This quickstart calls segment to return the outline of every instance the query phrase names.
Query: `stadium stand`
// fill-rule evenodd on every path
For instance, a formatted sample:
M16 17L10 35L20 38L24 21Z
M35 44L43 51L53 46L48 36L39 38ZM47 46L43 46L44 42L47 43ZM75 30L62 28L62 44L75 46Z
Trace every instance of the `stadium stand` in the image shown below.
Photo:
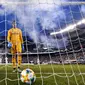
M54 48L51 49L49 53L45 50L47 49L43 49L43 45L42 44L38 50L38 54L37 51L36 46L34 42L33 41L28 41L26 46L26 42L24 42L25 50L22 54L23 55L23 59L22 57L23 61L21 62L26 63L37 64L38 62L38 58L39 60L40 65L41 64L46 64L55 63L53 64L67 63L71 62L72 63L74 62L79 63L83 63L84 65L85 61L85 56L84 58L85 52L85 41L84 43L85 38L84 35L85 37L85 32L83 28L79 29L78 30L78 35L80 36L77 36L77 34L75 30L71 32L69 32L71 37L71 41L70 43L70 39L68 36L68 44L66 48L68 49L63 48L58 50ZM6 45L5 47L5 43L7 44L7 42L5 42L5 37L6 36L0 36L0 63L4 63L6 62L4 54L5 55L7 55L8 59L8 63L11 63L11 55L9 54L10 52L8 48L7 47ZM26 48L28 48L28 53L26 49ZM81 44L80 46L79 39L81 43ZM30 44L30 42L34 43L32 44ZM71 45L71 43L73 46L73 49ZM68 33L64 34L67 35L68 35ZM25 36L24 39L25 41ZM50 55L51 57L48 56ZM75 58L76 55L76 60ZM39 55L39 58L38 57Z

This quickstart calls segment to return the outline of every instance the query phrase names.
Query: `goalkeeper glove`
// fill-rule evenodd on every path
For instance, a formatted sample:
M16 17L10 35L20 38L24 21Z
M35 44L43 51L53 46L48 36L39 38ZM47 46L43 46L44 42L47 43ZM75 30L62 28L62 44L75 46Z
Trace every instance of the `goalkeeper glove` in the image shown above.
M24 44L22 44L22 51L24 51Z
M12 43L10 42L9 41L7 47L10 48L12 47Z

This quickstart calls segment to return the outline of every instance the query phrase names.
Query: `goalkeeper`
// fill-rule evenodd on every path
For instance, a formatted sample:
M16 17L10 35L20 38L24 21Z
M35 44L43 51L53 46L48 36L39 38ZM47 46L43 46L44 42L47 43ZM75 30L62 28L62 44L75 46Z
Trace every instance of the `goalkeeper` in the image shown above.
M9 47L11 49L12 57L13 70L14 68L13 72L17 71L20 72L21 72L20 67L22 60L21 54L22 50L24 50L23 40L22 35L22 31L18 28L16 26L16 21L13 21L12 26L13 26L9 31L8 29L8 34L7 38L8 42L8 49ZM16 54L17 54L17 55L16 56ZM17 68L17 69L16 70L16 68Z

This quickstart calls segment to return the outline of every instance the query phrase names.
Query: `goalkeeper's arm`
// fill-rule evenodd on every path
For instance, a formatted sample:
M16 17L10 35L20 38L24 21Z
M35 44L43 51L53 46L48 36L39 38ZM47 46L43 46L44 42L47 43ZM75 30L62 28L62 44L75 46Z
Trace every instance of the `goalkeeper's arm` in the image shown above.
M7 47L10 48L12 47L12 43L11 42L10 43L11 33L9 29L7 39L8 43Z
M24 51L24 46L23 42L22 31L20 29L20 38L22 46L22 51Z

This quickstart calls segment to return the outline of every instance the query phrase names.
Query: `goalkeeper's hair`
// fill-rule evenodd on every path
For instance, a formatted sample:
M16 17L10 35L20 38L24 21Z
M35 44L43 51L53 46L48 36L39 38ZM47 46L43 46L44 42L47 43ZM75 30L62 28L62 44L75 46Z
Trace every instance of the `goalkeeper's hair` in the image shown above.
M16 24L16 21L14 20L13 19L12 24Z

